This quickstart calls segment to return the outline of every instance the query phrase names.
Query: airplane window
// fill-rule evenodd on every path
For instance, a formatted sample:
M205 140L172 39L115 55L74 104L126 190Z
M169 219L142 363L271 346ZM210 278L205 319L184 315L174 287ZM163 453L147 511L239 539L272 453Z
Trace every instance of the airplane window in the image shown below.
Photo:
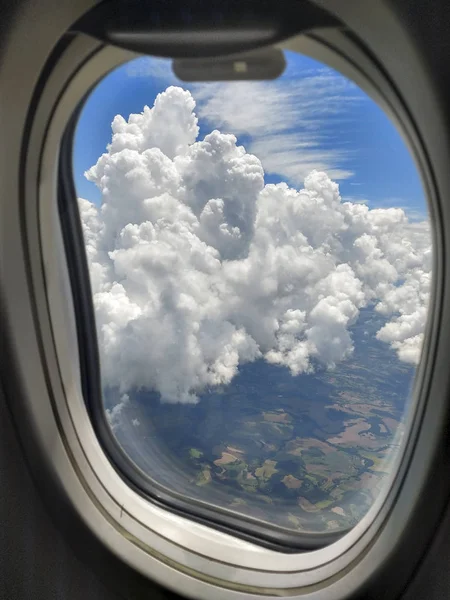
M296 53L286 52L287 67L280 78L270 81L184 83L174 76L169 59L139 58L111 72L92 91L81 112L74 137L73 170L90 271L100 357L104 412L115 438L132 463L158 485L176 495L237 515L302 535L344 531L355 526L385 489L401 454L413 405L412 389L423 341L431 279L431 229L419 176L403 140L383 111L352 82L324 65Z

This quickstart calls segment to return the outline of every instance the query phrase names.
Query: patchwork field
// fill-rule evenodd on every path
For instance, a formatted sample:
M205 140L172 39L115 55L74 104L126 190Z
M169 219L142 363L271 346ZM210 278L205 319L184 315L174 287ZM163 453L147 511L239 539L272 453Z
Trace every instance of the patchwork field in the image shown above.
M367 312L354 328L355 350L353 357L332 371L318 369L316 374L292 377L287 370L260 361L245 366L227 388L211 390L195 405L178 405L162 404L156 394L138 393L124 412L130 422L138 420L140 427L123 426L119 439L132 459L154 479L177 492L226 507L255 518L299 531L332 531L351 527L365 514L382 488L404 430L403 422L414 373L414 369L394 359L388 347L361 332L379 327L372 313Z

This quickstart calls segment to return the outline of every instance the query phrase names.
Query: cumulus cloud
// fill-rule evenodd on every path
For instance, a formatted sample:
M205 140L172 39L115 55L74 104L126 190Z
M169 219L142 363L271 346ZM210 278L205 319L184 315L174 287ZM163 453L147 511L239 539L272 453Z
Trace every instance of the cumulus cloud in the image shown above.
M101 208L81 198L79 203L90 265L104 383L124 393L120 406L127 402L126 392L136 387L157 390L166 402L197 402L200 391L230 382L242 364L259 359L289 368L293 375L313 371L317 366L332 367L353 353L350 329L363 307L371 305L388 320L376 336L396 350L400 359L415 364L419 358L430 286L431 254L429 224L410 222L402 209L369 209L366 205L341 201L338 185L325 173L314 170L304 178L304 187L296 190L284 183L265 185L261 161L238 144L235 136L214 130L199 141L195 102L190 92L171 86L138 115L113 119L111 144L86 175L102 192ZM113 424L118 412L108 415Z

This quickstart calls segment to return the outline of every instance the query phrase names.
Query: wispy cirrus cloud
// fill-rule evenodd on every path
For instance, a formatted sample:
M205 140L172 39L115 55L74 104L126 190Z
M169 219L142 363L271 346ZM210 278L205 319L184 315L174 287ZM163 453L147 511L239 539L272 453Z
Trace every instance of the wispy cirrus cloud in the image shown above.
M128 77L133 78L142 78L151 77L165 81L169 84L175 77L172 71L171 64L171 60L162 58L144 57L130 61L125 67L125 72Z

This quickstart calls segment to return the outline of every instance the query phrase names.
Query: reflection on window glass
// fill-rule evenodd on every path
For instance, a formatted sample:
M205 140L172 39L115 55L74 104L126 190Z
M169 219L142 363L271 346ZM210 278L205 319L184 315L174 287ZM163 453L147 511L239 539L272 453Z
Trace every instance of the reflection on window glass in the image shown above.
M354 84L320 63L287 52L288 67L280 79L268 82L182 83L172 74L170 61L146 58L126 64L105 77L87 100L77 127L74 150L74 169L93 290L106 413L115 436L130 458L156 481L175 492L299 532L339 531L357 523L380 493L402 440L415 370L420 357L431 277L431 236L422 189L411 158L395 128L377 106Z

